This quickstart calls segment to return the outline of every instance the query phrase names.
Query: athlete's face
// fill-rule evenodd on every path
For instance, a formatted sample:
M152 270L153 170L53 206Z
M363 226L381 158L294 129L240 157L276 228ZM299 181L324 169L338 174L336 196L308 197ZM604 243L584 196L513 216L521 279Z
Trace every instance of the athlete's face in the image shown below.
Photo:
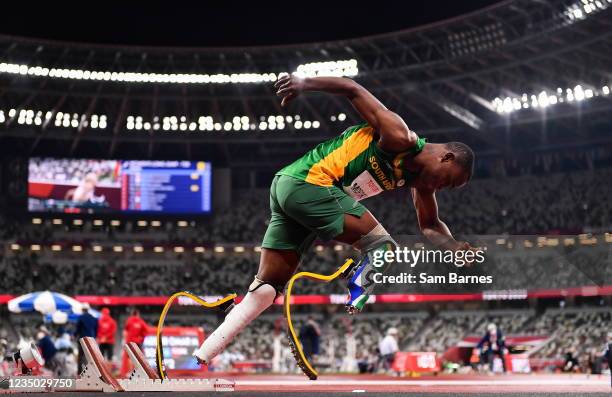
M454 154L449 152L441 155L436 162L425 168L421 174L421 179L424 187L430 190L437 191L445 189L450 189L462 187L468 182L470 176L455 160Z

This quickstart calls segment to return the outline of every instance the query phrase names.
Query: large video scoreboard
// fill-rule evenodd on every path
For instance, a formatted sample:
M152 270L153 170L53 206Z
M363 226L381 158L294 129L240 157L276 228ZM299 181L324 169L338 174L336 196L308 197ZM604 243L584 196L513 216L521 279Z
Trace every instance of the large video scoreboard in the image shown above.
M210 162L198 161L157 161L135 160L99 160L31 158L29 162L28 189L28 210L33 211L62 212L69 213L134 212L167 213L209 213L212 207L211 202L212 171Z

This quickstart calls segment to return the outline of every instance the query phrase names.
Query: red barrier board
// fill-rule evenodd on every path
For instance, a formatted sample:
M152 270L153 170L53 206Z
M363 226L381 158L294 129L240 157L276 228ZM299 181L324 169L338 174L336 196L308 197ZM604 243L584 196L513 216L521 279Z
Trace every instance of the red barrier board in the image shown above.
M453 301L484 301L483 292L467 294L389 294L371 295L367 303L407 303ZM134 305L161 306L166 303L168 297L162 296L113 296L81 295L73 297L81 302L86 302L92 305L100 306L105 305L113 306ZM524 299L531 298L565 297L570 296L612 296L612 285L602 287L590 286L562 289L538 290L528 291ZM346 295L292 295L290 304L299 305L344 304L346 300ZM7 294L0 296L0 304L5 304L16 296ZM193 304L190 299L179 300L179 304L189 305ZM283 305L283 298L279 297L273 302L277 305ZM505 300L502 296L492 299L489 294L488 300ZM208 300L214 300L220 298L220 296L213 298L209 297L203 297ZM238 296L238 302L243 298Z
M419 373L428 372L439 372L441 367L441 363L435 352L397 352L392 365L392 369L398 372L415 372Z

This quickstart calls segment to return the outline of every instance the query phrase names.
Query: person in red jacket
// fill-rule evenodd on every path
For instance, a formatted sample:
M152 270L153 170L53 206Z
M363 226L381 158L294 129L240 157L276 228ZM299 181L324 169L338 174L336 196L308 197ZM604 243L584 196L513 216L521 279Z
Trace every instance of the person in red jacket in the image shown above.
M110 310L106 307L101 310L101 315L98 321L97 341L101 352L108 361L112 360L115 341L115 335L117 328L117 323L110 315Z
M126 320L123 332L123 337L124 343L128 343L133 342L142 348L143 341L148 332L149 325L140 317L138 309L133 309L130 316ZM126 352L124 351L122 356L121 377L126 377L133 368Z

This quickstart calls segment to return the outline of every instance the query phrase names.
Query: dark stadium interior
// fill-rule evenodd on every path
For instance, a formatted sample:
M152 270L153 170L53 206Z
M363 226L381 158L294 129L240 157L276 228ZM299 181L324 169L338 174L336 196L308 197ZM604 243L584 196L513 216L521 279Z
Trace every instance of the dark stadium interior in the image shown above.
M486 243L494 260L487 269L467 270L468 274L493 274L496 282L485 287L456 286L434 290L404 285L378 291L382 298L355 317L348 317L337 300L346 294L345 282L297 284L296 293L308 303L308 295L324 302L295 305L296 320L302 327L310 314L321 326L321 350L317 363L328 376L356 372L358 362L381 374L376 350L389 329L397 331L400 352L435 352L442 360L442 372L464 376L478 370L472 349L493 322L513 341L512 353L523 354L535 374L596 373L594 390L558 386L560 392L609 391L602 352L612 336L612 0L481 0L468 2L425 2L413 7L390 2L365 8L349 3L292 7L285 2L253 3L238 11L236 3L183 5L168 10L168 3L151 3L145 16L141 4L100 6L98 19L76 18L52 4L41 5L27 25L20 17L0 22L0 340L0 355L38 337L41 314L9 312L8 300L29 292L52 290L89 302L98 310L112 297L111 315L122 325L135 305L150 326L155 326L165 297L184 289L207 297L245 292L257 270L263 237L270 220L270 184L277 171L320 143L363 121L345 99L321 93L302 95L283 108L272 86L281 73L331 74L353 78L406 121L409 128L432 143L459 141L468 144L476 154L475 175L466 187L437 194L440 216L459 237ZM126 160L184 162L195 181L204 167L210 174L210 209L193 213L112 211ZM222 373L237 371L240 362L253 363L253 371L296 376L281 306L278 302L245 330L211 368ZM412 239L421 233L409 189L369 198L363 203L394 237ZM45 211L48 201L62 203L85 182L67 183L46 201L32 194L32 181L44 185L65 177L85 181L91 172L82 158L108 168L94 176L105 210ZM350 246L317 240L302 262L301 270L329 274L356 252ZM166 322L172 326L202 327L208 335L223 318L196 307L176 307ZM121 365L120 330L113 351L114 371ZM51 167L69 163L68 177ZM24 6L13 5L15 14L25 14ZM540 389L507 389L535 394ZM568 370L568 353L577 360Z

